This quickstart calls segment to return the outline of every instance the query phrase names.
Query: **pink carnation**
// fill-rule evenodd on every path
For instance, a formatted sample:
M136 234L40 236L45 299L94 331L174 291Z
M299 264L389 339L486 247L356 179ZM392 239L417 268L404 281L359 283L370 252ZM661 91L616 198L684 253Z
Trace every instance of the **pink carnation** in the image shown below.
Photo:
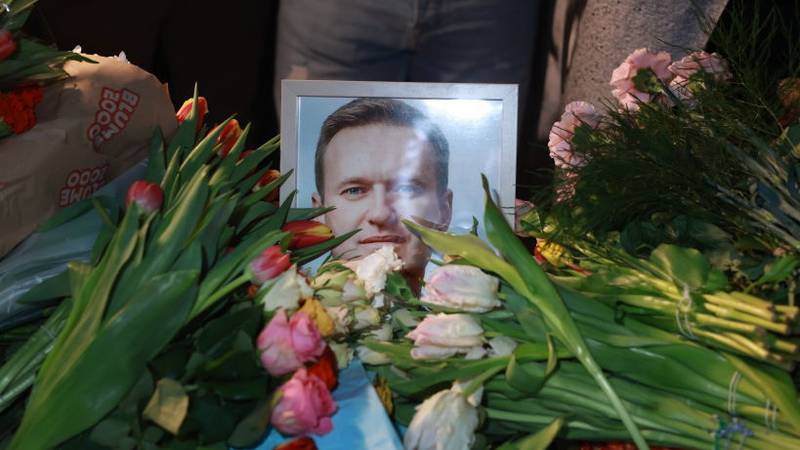
M702 51L698 51L690 54L677 61L673 62L668 68L676 77L671 81L670 87L673 92L677 96L683 100L691 98L692 94L689 84L693 75L700 71L702 71L710 75L718 81L722 81L730 79L732 75L729 70L727 62L716 53L709 53Z
M257 346L261 353L261 363L273 377L286 374L301 368L304 363L315 360L322 354L325 348L325 343L314 323L305 313L297 312L288 320L284 310L280 308L272 319L259 335L257 339Z
M570 102L565 108L565 111L562 115L560 120L554 123L549 135L548 147L550 151L550 156L554 161L556 166L561 168L578 167L582 166L585 162L582 155L574 151L572 141L576 128L583 125L592 128L597 128L601 117L592 104L581 101Z
M297 435L311 433L322 435L329 433L333 428L331 417L336 410L336 405L325 383L315 375L310 375L304 367L294 373L291 379L284 384L279 390L279 402L272 411L271 422L282 434Z
M632 110L638 110L640 102L647 103L652 100L653 94L648 92L644 92L637 89L633 80L642 70L651 70L658 79L668 83L674 75L667 69L671 62L671 56L666 51L652 52L645 48L640 48L631 53L620 66L613 71L610 83L612 87L612 93L618 100L623 107Z

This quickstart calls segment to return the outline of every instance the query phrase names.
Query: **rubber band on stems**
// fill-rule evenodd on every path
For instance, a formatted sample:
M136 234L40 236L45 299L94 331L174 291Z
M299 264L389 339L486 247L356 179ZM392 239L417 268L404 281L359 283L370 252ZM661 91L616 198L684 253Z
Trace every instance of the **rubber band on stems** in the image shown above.
M729 384L728 399L727 405L728 413L732 416L736 416L736 400L738 385L740 381L742 376L739 371L735 371L732 376Z
M770 399L766 400L765 408L764 419L766 427L771 431L777 431L778 428L777 423L778 409L776 404L772 403Z

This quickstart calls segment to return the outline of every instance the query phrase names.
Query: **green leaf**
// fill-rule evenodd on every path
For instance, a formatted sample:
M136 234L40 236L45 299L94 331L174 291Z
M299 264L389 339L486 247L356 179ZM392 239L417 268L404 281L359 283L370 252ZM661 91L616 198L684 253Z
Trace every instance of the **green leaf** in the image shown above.
M69 270L65 270L57 275L47 279L33 287L20 297L17 302L21 304L35 304L43 302L47 302L64 297L70 296L70 275Z
M239 448L244 447L254 447L261 441L269 425L272 409L272 402L268 400L257 403L259 404L243 419L237 424L233 432L228 439L228 445Z
M168 342L172 339L184 322L192 303L193 287L198 273L182 271L154 277L138 289L137 301L128 304L103 324L89 344L77 357L51 369L60 372L58 378L51 376L52 383L35 385L23 420L9 448L31 450L53 447L90 427L114 408L133 385L139 380L146 363ZM109 355L114 355L114 363L109 363Z
M94 209L90 198L86 198L75 203L66 208L60 210L49 219L39 226L37 230L39 232L47 232Z
M563 417L558 417L545 427L533 434L512 443L507 443L498 448L498 450L546 450L550 445L558 434L564 423Z
M794 254L788 254L778 258L766 267L765 272L753 285L760 285L766 283L772 283L784 281L795 271L800 263L800 257Z
M91 431L89 438L91 440L98 444L109 447L115 447L122 439L127 438L131 429L129 422L114 418L108 418L97 424Z
M189 404L189 398L180 382L169 378L162 378L158 382L151 398L142 413L143 417L152 421L164 429L176 436L180 428L187 415Z
M166 164L163 137L160 129L156 128L154 131L149 144L148 163L145 179L146 180L152 183L160 183L164 178L166 171Z
M653 251L650 257L650 261L652 262L674 281L677 286L682 287L687 287L692 290L698 289L704 286L708 277L711 268L710 264L703 254L696 249L684 248L667 244L662 244Z

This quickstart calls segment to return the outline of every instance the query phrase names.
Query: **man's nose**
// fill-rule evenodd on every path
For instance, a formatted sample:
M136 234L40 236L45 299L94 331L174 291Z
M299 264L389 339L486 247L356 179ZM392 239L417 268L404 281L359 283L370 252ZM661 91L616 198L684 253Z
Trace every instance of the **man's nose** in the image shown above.
M370 224L376 226L384 226L395 222L397 218L396 212L392 204L392 200L386 191L386 189L381 186L373 189L373 197L371 207L367 214L367 219Z

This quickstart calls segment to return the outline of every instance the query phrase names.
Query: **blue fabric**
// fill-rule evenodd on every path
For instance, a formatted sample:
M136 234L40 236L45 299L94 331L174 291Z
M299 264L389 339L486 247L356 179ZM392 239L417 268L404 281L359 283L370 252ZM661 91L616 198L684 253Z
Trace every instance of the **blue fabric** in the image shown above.
M354 360L349 366L339 372L339 386L333 391L333 397L339 407L333 418L333 430L325 436L311 436L320 450L354 450L359 449L382 450L401 450L403 446L390 418L386 413L360 361ZM289 439L273 429L264 441L255 450L271 450L277 445Z

